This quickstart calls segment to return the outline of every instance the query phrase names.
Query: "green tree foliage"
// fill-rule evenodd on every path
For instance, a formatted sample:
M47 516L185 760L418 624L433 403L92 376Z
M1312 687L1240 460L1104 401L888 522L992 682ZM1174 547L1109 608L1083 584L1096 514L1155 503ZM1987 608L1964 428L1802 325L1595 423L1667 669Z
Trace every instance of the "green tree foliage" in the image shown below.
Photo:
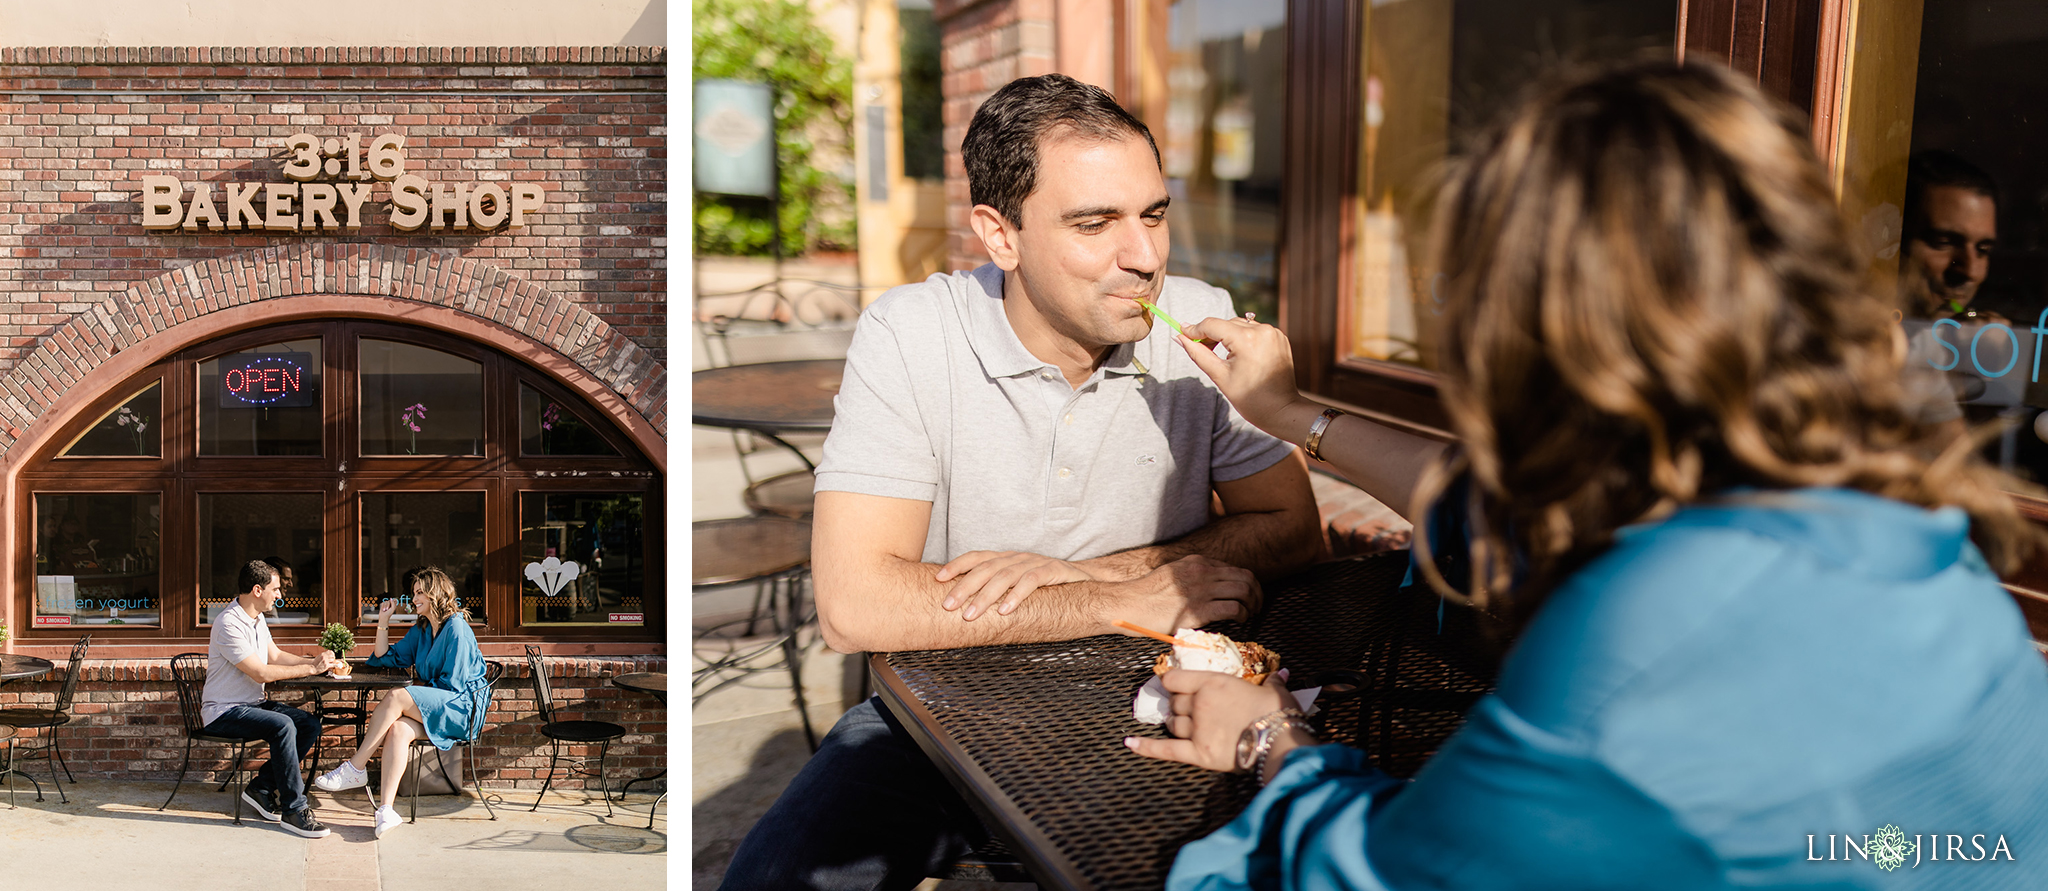
M851 62L837 52L832 37L818 26L808 5L800 0L697 0L693 5L694 42L693 77L775 83L778 95L776 110L784 253L798 254L810 249L851 247L856 237L850 212L843 221L829 224L820 219L821 207L852 205L853 185L837 174L814 166L815 133L838 134L850 158L852 114ZM699 193L695 204L696 250L713 254L766 254L772 252L773 228L769 201Z

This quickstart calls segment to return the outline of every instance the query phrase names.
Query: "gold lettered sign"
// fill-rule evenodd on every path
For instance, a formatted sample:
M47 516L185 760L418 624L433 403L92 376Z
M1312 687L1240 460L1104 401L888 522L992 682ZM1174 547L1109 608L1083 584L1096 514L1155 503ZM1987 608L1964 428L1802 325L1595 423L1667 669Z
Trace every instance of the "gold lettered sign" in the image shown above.
M364 204L379 200L388 205L392 227L408 232L426 228L429 232L519 230L545 205L547 193L541 184L516 182L441 183L407 172L404 134L377 134L365 144L359 132L323 140L308 132L287 137L288 160L282 165L283 182L223 182L218 202L211 183L187 183L172 175L149 175L142 177L142 226L151 231L222 232L226 231L349 232L360 229Z

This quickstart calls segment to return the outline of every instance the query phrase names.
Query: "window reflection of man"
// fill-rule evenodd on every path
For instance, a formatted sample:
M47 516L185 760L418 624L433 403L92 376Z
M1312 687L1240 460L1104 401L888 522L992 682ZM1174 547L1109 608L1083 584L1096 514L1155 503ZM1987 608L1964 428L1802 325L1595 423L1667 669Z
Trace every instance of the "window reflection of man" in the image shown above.
M1950 320L1963 324L2008 323L2005 317L1970 307L1988 273L1990 255L1996 244L1996 184L1986 172L1956 155L1939 149L1915 153L1908 162L1899 276L1901 307L1910 344L1902 380L1909 412L1934 430L1934 442L1942 445L1965 433L1966 420L1959 402L1983 397L1988 381L1969 373L1970 360L1956 361L1954 341L1972 342L1959 334L1943 340L1930 324ZM1990 417L1980 411L1972 416L1978 423Z
M1900 275L1906 313L1918 318L1937 319L1973 314L1966 310L1987 275L1991 254L1997 243L1996 184L1986 172L1950 152L1930 150L1914 154L1909 161Z
M279 602L295 604L296 591L294 571L289 563L280 556L262 557L262 561L273 568L279 576L281 592ZM275 602L265 615L273 620L280 615Z

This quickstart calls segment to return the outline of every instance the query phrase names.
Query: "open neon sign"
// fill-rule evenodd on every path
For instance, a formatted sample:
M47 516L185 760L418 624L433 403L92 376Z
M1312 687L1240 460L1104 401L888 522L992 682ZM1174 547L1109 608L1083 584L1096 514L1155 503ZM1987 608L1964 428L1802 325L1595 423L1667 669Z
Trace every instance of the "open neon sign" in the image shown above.
M318 375L310 352L236 354L220 359L219 400L222 408L265 407L308 407L314 405L317 391Z

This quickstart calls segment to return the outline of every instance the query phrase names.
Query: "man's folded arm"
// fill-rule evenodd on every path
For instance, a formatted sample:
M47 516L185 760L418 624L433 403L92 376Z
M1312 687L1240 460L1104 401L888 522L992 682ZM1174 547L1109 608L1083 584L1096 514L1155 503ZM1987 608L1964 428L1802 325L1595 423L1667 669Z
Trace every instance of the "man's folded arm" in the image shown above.
M1281 575L1327 556L1327 544L1320 527L1320 516L1309 483L1306 462L1299 450L1291 450L1286 456L1265 469L1242 478L1214 483L1214 490L1223 505L1224 514L1192 532L1168 541L1114 553L1078 563L1100 578L1132 579L1160 566L1194 554L1248 569L1261 576Z
M840 652L912 650L1069 639L1119 631L1111 623L1118 618L1158 628L1191 627L1225 619L1244 618L1256 611L1259 589L1250 572L1200 557L1177 561L1123 582L1078 582L1042 587L1010 615L988 613L971 622L941 607L949 585L935 580L939 566L921 562L931 511L931 502L834 491L817 492L813 521L812 576L821 628L828 646Z

